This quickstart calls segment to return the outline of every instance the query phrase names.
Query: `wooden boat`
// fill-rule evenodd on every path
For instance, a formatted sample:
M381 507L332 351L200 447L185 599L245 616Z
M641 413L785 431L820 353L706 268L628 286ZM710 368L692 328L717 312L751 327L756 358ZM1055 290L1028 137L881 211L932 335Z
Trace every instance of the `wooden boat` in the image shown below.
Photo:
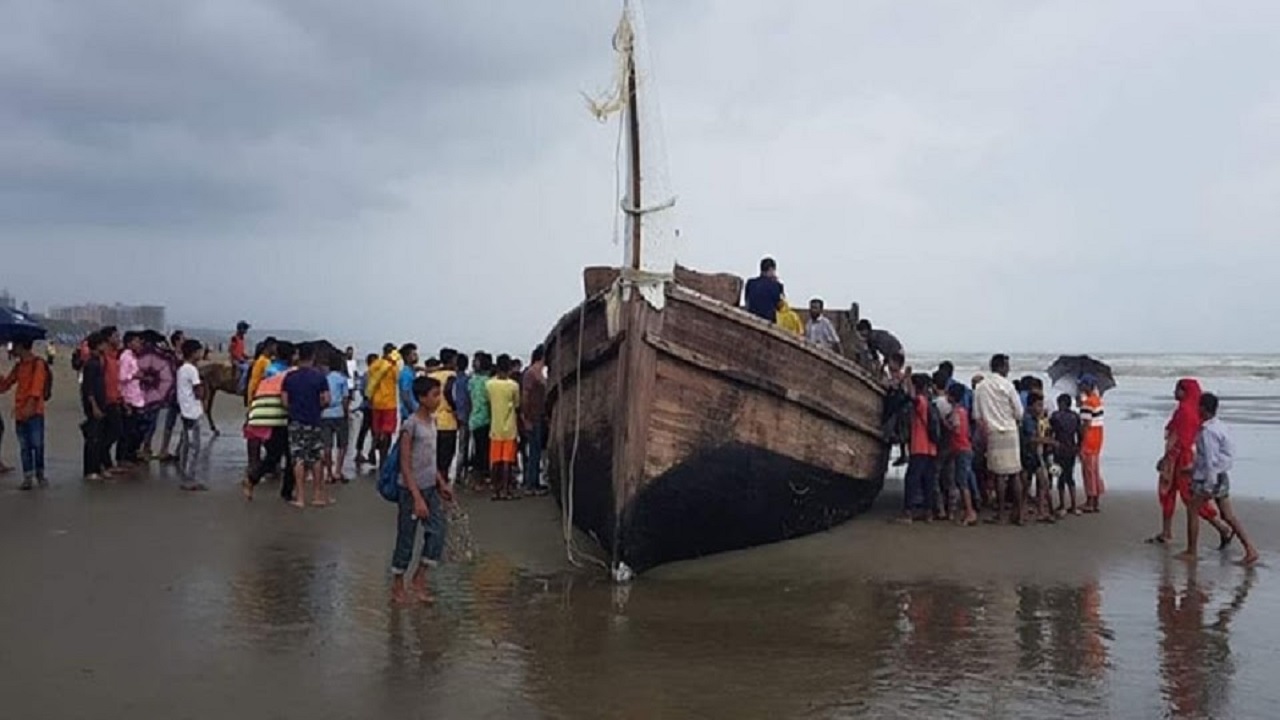
M616 574L642 571L665 562L778 541L828 529L869 508L882 488L888 454L880 429L884 391L874 375L849 357L819 348L737 307L742 280L727 275L704 275L680 267L654 268L643 263L644 213L641 198L635 64L627 43L623 43L630 174L627 267L587 269L585 302L564 315L546 339L550 419L547 455L552 486L572 524L594 537L609 552Z

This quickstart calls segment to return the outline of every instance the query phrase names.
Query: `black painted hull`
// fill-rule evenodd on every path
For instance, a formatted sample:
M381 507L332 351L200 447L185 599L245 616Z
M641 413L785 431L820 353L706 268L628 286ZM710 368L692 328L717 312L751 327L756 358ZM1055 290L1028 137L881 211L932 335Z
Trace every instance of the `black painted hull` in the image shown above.
M609 483L575 483L575 521L588 532L613 556L638 573L664 563L782 541L828 530L869 509L883 488L884 472L868 478L852 478L753 447L731 445L701 453L649 482L624 508L621 521L615 524ZM592 452L578 457L588 468Z

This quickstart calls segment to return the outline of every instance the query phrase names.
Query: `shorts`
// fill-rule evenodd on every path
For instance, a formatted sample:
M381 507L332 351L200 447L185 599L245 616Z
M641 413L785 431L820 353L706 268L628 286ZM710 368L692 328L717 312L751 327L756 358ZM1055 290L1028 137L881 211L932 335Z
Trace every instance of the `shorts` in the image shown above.
M326 450L332 448L340 451L346 450L349 445L349 439L350 427L347 418L322 418L321 423L323 446Z
M398 421L398 410L394 409L372 409L372 416L371 429L375 435L391 436L395 434Z
M515 463L517 455L517 439L511 439L501 440L495 439L490 439L490 445L489 460L490 464L503 463Z
M289 426L289 443L293 462L310 465L321 462L324 446L324 435L321 427L292 422Z
M1212 482L1207 478L1193 478L1191 488L1194 495L1201 498L1224 499L1229 498L1230 483L1228 473L1217 474L1216 482Z
M1057 479L1057 488L1062 489L1070 488L1074 489L1076 485L1074 473L1077 460L1076 454L1063 454L1065 455L1055 456L1055 461L1060 469L1060 473Z
M243 428L243 435L246 440L261 442L265 442L270 439L272 427L250 425L246 424Z

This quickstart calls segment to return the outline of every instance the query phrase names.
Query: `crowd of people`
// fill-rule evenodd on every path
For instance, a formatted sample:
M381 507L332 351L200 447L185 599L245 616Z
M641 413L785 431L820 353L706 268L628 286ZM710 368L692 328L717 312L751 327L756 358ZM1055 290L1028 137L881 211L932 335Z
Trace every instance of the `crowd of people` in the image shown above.
M883 364L887 391L885 435L901 449L895 465L906 465L901 523L953 520L963 526L977 525L980 512L989 512L988 522L1000 524L1053 523L1067 516L1100 512L1105 488L1101 465L1105 428L1105 409L1097 379L1086 375L1077 379L1078 394L1058 394L1050 411L1043 381L1033 375L1010 381L1010 358L1000 353L992 357L987 374L975 375L968 386L954 377L954 364L944 360L932 374L913 373L899 350ZM1174 392L1179 404L1166 428L1164 453L1157 464L1163 528L1149 543L1167 544L1172 541L1172 522L1179 497L1187 507L1188 524L1186 558L1195 558L1201 518L1218 530L1221 550L1238 540L1245 549L1244 564L1256 562L1259 556L1231 507L1229 493L1233 448L1224 424L1217 417L1218 397L1202 392L1196 380L1182 379ZM1076 467L1080 469L1083 503L1077 494Z
M1066 516L1099 513L1105 488L1101 465L1106 411L1096 377L1076 377L1077 394L1060 393L1050 403L1043 381L1033 375L1010 381L1010 358L995 354L986 374L975 375L968 385L955 378L955 364L944 360L932 374L914 373L907 364L903 345L892 333L861 318L854 328L862 341L856 359L883 379L887 392L883 429L886 439L900 450L894 466L906 466L901 523L953 520L968 527L978 524L979 512L988 512L991 523L1056 522ZM1162 531L1148 542L1168 544L1178 497L1188 506L1188 557L1193 557L1201 518L1219 531L1222 549L1238 539L1245 548L1245 563L1256 562L1257 554L1230 507L1228 480L1233 451L1223 423L1216 418L1218 399L1202 392L1195 380L1183 379L1175 390L1179 406L1166 431L1166 451L1158 464ZM789 307L774 258L762 258L759 275L748 280L744 289L745 310L820 347L841 354L841 341L819 298L812 298L806 320ZM1083 496L1077 492L1077 467Z
M252 501L256 487L269 475L279 475L282 499L298 508L334 505L331 485L350 482L347 466L353 424L358 420L353 463L355 472L380 468L397 452L401 500L393 568L399 581L393 593L400 601L407 597L402 579L418 522L425 524L426 541L413 589L421 598L426 568L439 561L447 528L442 503L452 499L457 480L500 501L546 494L542 461L547 437L546 374L543 347L533 348L528 367L512 355L476 352L472 358L449 347L422 362L416 344L386 345L380 355L370 355L362 372L350 347L344 354L323 353L323 344L264 339L251 357L244 346L248 324L241 322L229 344L231 365L237 368L244 393L247 466L241 485L244 498ZM207 490L197 471L206 393L199 364L209 356L206 346L175 331L160 350L171 358L174 386L163 403L145 402L138 359L148 335L106 327L90 334L72 356L79 382L84 481L95 482L126 475L152 461L176 464L183 491ZM0 393L15 390L14 415L24 477L22 490L48 486L44 463L44 419L54 377L48 357L37 356L30 341L12 345L13 367L0 380Z
M527 369L515 357L478 351L471 357L447 347L422 362L417 344L387 344L358 368L353 350L321 353L321 344L265 339L251 357L244 346L248 323L240 323L229 345L244 393L247 464L241 492L250 501L265 476L279 474L281 499L298 508L332 506L331 485L351 481L346 472L353 424L358 417L353 469L380 468L396 453L399 493L393 595L397 601L426 597L425 570L439 561L447 528L444 505L453 499L455 482L462 481L500 501L546 493L541 462L547 437L545 352L541 345L532 351ZM986 511L992 524L1053 523L1067 516L1101 512L1105 408L1096 378L1078 377L1078 394L1059 394L1050 406L1043 382L1033 375L1010 381L1010 357L993 355L987 372L962 383L948 360L930 374L912 372L898 339L864 320L857 324L866 364L880 374L886 387L884 435L900 452L894 465L906 466L901 523L949 521L972 527ZM124 474L153 460L176 463L184 491L208 489L197 476L205 391L198 363L208 357L206 347L176 331L168 339L175 379L172 394L160 405L145 402L138 359L147 335L108 327L90 334L72 359L79 376L84 480L94 482ZM1259 558L1231 506L1229 494L1233 448L1225 426L1217 417L1218 399L1187 378L1176 387L1177 408L1166 429L1165 452L1157 465L1163 529L1147 542L1168 545L1178 498L1187 506L1187 557L1194 557L1201 520L1218 530L1222 549L1237 540L1245 547L1245 564ZM47 486L44 461L44 415L54 387L50 358L37 356L30 341L12 344L13 367L0 380L0 393L14 390L14 415L25 489ZM771 258L746 286L747 311L803 336L808 342L840 353L841 341L819 298L810 302L808 323L793 317ZM407 585L404 580L420 523L426 536L419 567ZM1083 499L1077 494L1076 469L1080 469ZM176 430L176 454L169 451Z
M546 434L546 379L543 347L533 349L528 369L508 354L474 353L474 359L447 346L423 362L417 344L385 344L381 354L367 356L363 373L355 365L353 347L341 357L328 357L317 367L317 346L311 343L294 344L269 338L262 343L247 373L245 434L249 459L241 490L248 501L263 478L284 464L281 498L298 508L310 506L325 507L334 504L329 485L350 482L345 470L354 415L361 416L355 443L354 469L398 467L397 536L392 564L394 601L427 600L426 571L440 561L448 529L445 504L453 501L458 480L480 491L490 490L493 501L545 494L542 457ZM423 526L423 551L408 586L405 582L419 525Z
M968 385L955 378L954 364L944 360L933 374L913 373L899 351L885 362L885 381L888 391L886 433L901 449L896 465L905 465L903 522L955 518L963 525L976 525L980 511L990 509L992 522L1020 524L1030 520L1051 523L1065 516L1100 512L1105 487L1099 461L1103 443L1104 411L1095 379L1080 378L1078 405L1068 393L1056 397L1054 412L1048 409L1042 380L1033 376L1009 381L1010 359L1002 354L992 358L989 375L976 375ZM1074 474L1077 466L1081 469L1084 498L1080 503Z

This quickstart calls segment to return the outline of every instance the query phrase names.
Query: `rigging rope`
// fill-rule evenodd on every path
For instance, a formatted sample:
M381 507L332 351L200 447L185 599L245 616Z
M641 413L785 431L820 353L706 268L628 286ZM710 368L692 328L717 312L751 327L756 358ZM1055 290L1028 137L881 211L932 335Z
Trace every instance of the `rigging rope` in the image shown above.
M577 548L573 535L574 499L574 486L576 475L576 463L579 449L581 425L583 348L585 336L585 318L587 301L583 300L579 308L577 350L577 359L575 373L575 413L573 438L567 472L567 482L565 478L565 465L563 455L563 443L561 443L561 494L562 528L568 562L576 567L583 567L583 563L578 559L579 556L609 571L609 564L593 555Z

